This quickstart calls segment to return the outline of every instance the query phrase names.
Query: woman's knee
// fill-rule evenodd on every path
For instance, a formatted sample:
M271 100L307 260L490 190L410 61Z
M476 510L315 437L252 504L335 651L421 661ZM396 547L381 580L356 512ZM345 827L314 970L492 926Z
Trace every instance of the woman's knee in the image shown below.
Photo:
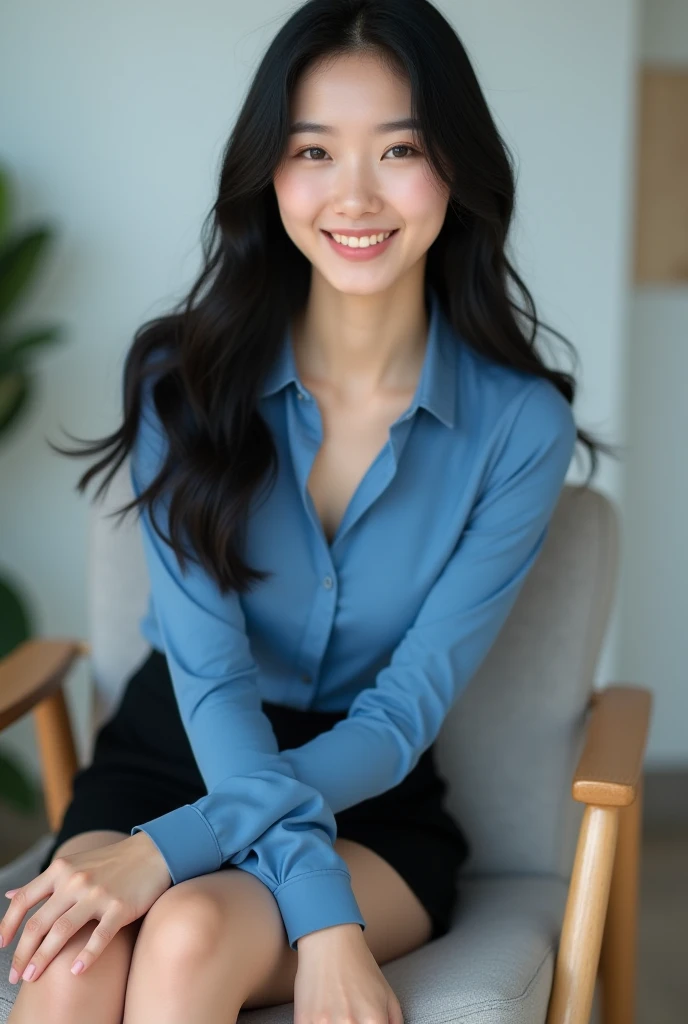
M145 957L157 959L174 975L180 970L205 963L217 950L221 943L226 946L228 938L228 920L222 906L211 894L195 887L186 888L182 882L164 892L143 917L137 943L138 950L145 949Z
M146 969L146 978L154 977L167 995L177 987L186 996L195 984L208 985L208 978L221 978L225 1001L230 995L237 1000L237 1008L253 997L266 1001L256 1005L271 1005L291 999L297 955L289 946L278 905L269 889L255 877L239 870L223 870L181 882L165 891L145 915L133 957L130 985L133 1001L140 996L137 986L143 987L143 974L139 975L138 966Z

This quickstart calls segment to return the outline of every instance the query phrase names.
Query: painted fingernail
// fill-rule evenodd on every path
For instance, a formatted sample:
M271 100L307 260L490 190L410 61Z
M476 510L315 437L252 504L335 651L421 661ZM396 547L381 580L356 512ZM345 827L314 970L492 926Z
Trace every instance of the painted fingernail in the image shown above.
M30 964L25 970L22 976L22 980L28 981L32 978L35 972L36 968L35 964Z
M9 974L9 980L10 984L16 984L19 978L19 975L15 968L11 967Z
M76 975L77 975L84 969L84 965L82 961L78 960L71 968L71 972Z

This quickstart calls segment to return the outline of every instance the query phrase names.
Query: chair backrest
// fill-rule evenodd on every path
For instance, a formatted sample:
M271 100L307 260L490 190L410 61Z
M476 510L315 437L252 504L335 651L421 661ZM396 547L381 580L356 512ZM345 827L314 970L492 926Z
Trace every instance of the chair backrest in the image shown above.
M447 717L437 741L437 764L449 785L446 805L462 824L473 849L464 871L469 875L514 872L570 876L583 807L571 797L571 778L580 752L594 672L608 622L617 579L618 555L618 512L610 500L595 489L564 486L546 540L510 614L483 663ZM92 502L90 522L89 583L90 635L94 692L90 744L99 725L114 712L128 677L149 653L150 647L139 633L139 621L146 610L149 586L137 515L131 512L121 523L109 514L133 497L127 463L122 465L101 502Z

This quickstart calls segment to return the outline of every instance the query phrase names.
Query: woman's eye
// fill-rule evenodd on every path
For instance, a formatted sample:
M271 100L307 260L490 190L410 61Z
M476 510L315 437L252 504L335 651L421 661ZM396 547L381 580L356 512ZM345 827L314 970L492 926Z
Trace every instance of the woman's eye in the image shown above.
M410 154L419 153L416 149L407 144L397 144L391 147L387 152L392 152L396 150L406 150ZM310 146L296 154L296 156L304 157L306 153L318 153L322 154L326 152L320 147ZM408 155L405 153L400 156L397 156L393 159L404 159ZM316 162L321 159L312 157L307 158L311 161Z
M390 148L388 152L392 152L394 150L406 150L410 153L415 153L419 152L409 145L405 144L398 144ZM401 155L406 157L406 154Z
M302 156L307 153L311 153L315 151L315 152L324 153L324 150L321 148L312 146L300 152L297 156Z

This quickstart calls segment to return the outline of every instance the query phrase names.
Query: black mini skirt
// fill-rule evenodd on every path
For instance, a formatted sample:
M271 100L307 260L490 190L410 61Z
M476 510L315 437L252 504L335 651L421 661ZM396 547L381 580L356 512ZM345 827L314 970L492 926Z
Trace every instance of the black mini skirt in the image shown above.
M155 649L129 679L115 713L97 731L91 764L78 770L74 778L72 798L53 843L39 870L46 870L58 846L72 836L92 830L113 829L128 834L136 826L204 796L207 791L182 722L165 655ZM426 908L433 922L432 940L448 932L458 897L458 871L471 852L465 834L443 804L448 785L436 768L433 745L425 751L407 777L388 791L335 814L337 836L353 840L373 850L395 868ZM300 746L346 717L347 713L297 709L264 701L262 707L272 724L280 750Z

